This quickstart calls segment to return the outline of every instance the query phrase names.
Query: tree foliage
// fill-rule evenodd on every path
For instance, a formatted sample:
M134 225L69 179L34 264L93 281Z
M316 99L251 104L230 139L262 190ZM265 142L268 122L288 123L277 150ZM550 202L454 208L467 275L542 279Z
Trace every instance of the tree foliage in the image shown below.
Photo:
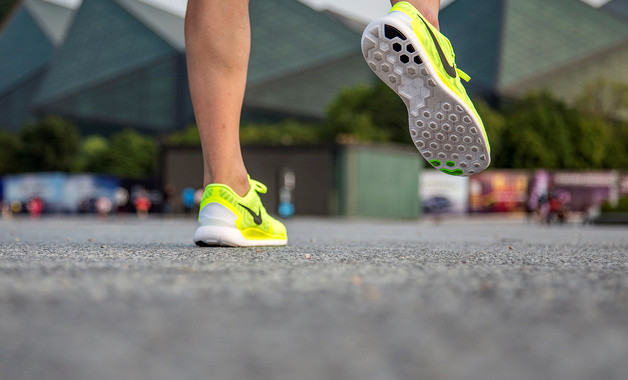
M348 88L340 92L338 96L330 105L327 112L326 125L323 132L326 139L331 140L371 142L411 142L408 134L407 113L403 103L392 90L382 83L375 86L361 86Z
M628 86L599 80L587 86L574 105L570 106L546 92L535 93L496 109L481 100L475 100L476 107L483 120L490 141L493 168L538 168L561 169L628 168L628 124L624 115L628 115ZM111 174L123 177L147 177L155 174L158 150L154 139L131 130L127 130L114 134L110 139L95 134L82 139L75 125L57 117L47 117L26 126L19 135L0 131L0 174L28 171L76 171ZM373 86L359 86L343 90L329 106L325 121L315 124L291 120L273 124L245 124L240 129L241 142L245 144L261 143L282 145L334 142L398 142L410 144L405 105L384 83ZM168 136L163 140L166 144L200 146L200 137L195 124Z
M493 152L494 167L513 168L584 169L605 168L628 168L628 158L625 150L628 145L628 136L625 123L617 122L613 123L598 114L586 112L582 104L577 107L568 105L545 92L529 94L504 113L505 123L502 131L487 131L493 147L498 143L500 147L497 152Z
M74 167L79 152L80 134L78 129L75 125L55 116L49 116L33 123L27 124L20 134L21 146L21 150L20 157L23 171L31 172L40 171L71 171Z
M107 166L108 162L107 157L109 149L109 141L101 135L92 135L85 138L81 141L79 157L76 168L76 171L98 173L107 173L109 168Z
M21 172L20 151L21 142L17 135L4 131L0 131L0 174L7 174Z
M504 148L503 136L506 128L506 117L501 113L491 108L488 103L481 99L476 99L474 103L478 112L481 117L484 124L487 135L489 138L491 150L492 162L492 167L501 167L504 165L501 161Z
M200 146L201 144L199 133L196 124L192 124L179 131L172 133L165 138L165 143L171 145L196 146Z
M141 178L155 175L157 164L157 145L153 137L147 136L132 130L125 130L112 135L109 140L99 135L88 136L81 142L79 159L76 167L76 171L115 175L124 178Z
M576 104L578 108L589 115L603 119L610 122L628 118L628 84L622 83L612 82L604 78L597 78L586 84L581 94L577 97Z
M143 135L133 130L127 130L117 133L112 136L109 142L109 147L103 158L105 167L103 172L123 177L137 178L154 175L157 167L157 146L154 139L151 137Z
M122 177L141 178L156 175L158 149L154 138L131 130L126 130L115 134L109 139L99 135L93 135L81 138L76 126L58 117L46 117L38 121L29 124L18 134L0 131L0 174L8 174L20 172L43 172L52 171L75 172L85 172L116 175Z
M324 142L324 137L321 133L321 128L319 125L303 123L293 120L288 120L283 122L275 124L245 124L240 129L240 139L243 144L249 144L262 143L288 145L295 144L310 144Z

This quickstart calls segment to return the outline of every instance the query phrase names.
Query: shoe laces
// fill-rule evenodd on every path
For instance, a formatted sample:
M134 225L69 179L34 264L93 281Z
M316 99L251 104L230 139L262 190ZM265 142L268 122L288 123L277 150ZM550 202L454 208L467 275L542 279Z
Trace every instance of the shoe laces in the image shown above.
M462 79L466 82L469 82L471 78L467 73L460 69L456 66L456 70L461 79ZM456 62L455 58L456 56L452 45L449 39L445 36L441 34L441 36L445 39L449 46L453 62L455 63Z
M464 82L469 82L471 78L470 76L460 69L456 67L457 72L461 78L462 79L466 81Z

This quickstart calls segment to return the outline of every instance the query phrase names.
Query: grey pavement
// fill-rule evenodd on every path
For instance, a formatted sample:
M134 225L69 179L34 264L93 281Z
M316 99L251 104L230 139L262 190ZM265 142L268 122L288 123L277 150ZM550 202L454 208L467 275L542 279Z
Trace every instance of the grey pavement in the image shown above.
M628 379L628 231L625 227L539 226L506 219L479 219L436 222L316 219L296 219L288 222L291 245L284 248L197 248L190 243L195 221L179 219L151 219L143 221L130 217L124 221L70 218L0 220L0 379L385 379Z

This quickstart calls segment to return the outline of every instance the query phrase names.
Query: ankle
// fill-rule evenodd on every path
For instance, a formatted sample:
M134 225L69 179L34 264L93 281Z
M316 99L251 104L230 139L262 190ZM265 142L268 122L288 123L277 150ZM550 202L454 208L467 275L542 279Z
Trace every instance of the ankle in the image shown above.
M425 19L434 27L438 30L440 31L438 17L438 13L434 13L433 11L429 10L419 10Z
M248 193L250 186L246 172L245 171L244 175L234 175L230 173L223 175L217 175L213 176L205 174L204 187L212 183L219 184L227 185L238 195L242 197Z
M413 5L429 23L440 31L438 17L440 6L440 0L404 0ZM403 0L391 0L391 5L393 5Z

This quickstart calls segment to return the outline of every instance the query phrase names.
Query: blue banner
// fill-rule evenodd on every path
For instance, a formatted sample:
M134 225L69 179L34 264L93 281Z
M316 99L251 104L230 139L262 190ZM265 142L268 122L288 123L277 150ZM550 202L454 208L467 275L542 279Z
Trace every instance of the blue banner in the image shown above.
M81 203L89 202L103 196L113 200L115 190L121 182L115 177L87 174L43 173L30 173L28 174L11 175L3 177L4 187L2 199L12 202L19 201L24 204L34 198L41 198L44 202L44 212L56 212L71 213L79 211Z

